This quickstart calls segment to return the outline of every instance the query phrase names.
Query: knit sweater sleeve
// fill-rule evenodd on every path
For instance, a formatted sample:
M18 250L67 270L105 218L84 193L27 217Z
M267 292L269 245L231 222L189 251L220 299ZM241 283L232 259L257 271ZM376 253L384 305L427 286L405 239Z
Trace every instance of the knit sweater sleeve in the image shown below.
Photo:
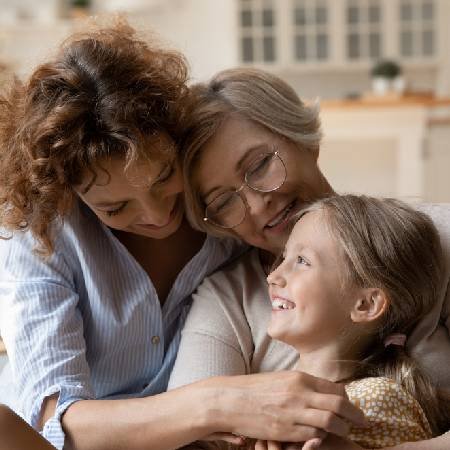
M168 389L173 389L209 377L223 375L242 375L250 372L251 359L253 351L253 337L242 306L242 286L225 271L219 272L205 280L193 297L193 303L184 328L176 361L171 376Z

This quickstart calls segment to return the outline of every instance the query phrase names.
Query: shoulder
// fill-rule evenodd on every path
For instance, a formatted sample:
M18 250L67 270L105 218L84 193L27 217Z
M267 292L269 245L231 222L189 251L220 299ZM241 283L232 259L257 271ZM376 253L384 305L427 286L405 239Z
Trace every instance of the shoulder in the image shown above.
M2 234L9 238L0 242L0 265L2 269L2 276L10 273L13 278L26 280L38 275L42 277L54 272L65 272L67 276L71 270L80 271L80 255L90 252L95 248L101 252L101 247L106 248L104 244L106 238L106 232L93 213L84 212L76 202L69 215L62 220L55 221L50 226L50 234L53 244L53 253L47 257L39 253L40 245L30 230L20 231L10 234L6 231Z
M259 261L257 251L254 249L246 252L242 257L235 260L204 280L193 295L193 303L183 331L202 330L210 329L216 333L224 333L229 330L227 334L233 334L238 330L246 330L250 337L250 332L247 315L250 303L258 311L264 308L264 301L267 295L267 291L262 272L261 267L258 268ZM255 316L254 310L251 317Z
M404 389L394 381L386 377L369 377L353 381L346 385L345 389L350 399L355 399L355 402L360 403L366 402L366 399L377 399L377 401L384 398L388 402L391 397L400 398L405 398L407 402L411 399Z
M345 388L350 401L363 410L368 422L368 428L352 428L353 440L357 440L364 436L382 441L383 446L394 445L410 440L419 440L431 438L431 429L423 411L417 400L402 387L394 381L385 377L369 377L349 383Z
M393 380L386 377L369 377L349 383L346 387L346 391L349 399L363 409L368 416L380 417L397 416L399 420L413 420L420 423L427 422L421 407L415 398L410 394L401 386Z
M218 271L205 279L203 285L218 289L231 289L237 285L241 289L244 284L254 284L256 280L260 281L262 270L258 256L258 250L254 248L241 250L238 256L222 266Z
M242 308L244 307L246 302L251 301L259 295L267 296L265 278L259 261L257 249L251 249L246 251L243 255L226 265L203 281L194 295L194 303L204 301L210 302L214 301L222 305L227 309L234 304Z

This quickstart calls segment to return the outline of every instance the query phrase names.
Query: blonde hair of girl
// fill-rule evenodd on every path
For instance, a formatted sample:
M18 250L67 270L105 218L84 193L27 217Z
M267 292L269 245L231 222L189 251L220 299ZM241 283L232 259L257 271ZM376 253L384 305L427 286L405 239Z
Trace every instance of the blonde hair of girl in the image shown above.
M366 196L342 195L319 200L298 214L298 218L310 211L323 210L327 227L336 241L344 259L342 286L344 290L354 286L363 288L374 287L381 289L388 299L388 306L370 345L362 356L352 379L383 376L392 379L414 397L422 407L435 435L447 431L450 425L450 398L447 393L439 392L413 358L409 355L407 347L400 345L386 345L385 341L390 335L399 333L408 336L417 324L433 307L438 296L442 278L444 261L438 232L430 218L425 214L414 209L403 202L393 199L378 199Z

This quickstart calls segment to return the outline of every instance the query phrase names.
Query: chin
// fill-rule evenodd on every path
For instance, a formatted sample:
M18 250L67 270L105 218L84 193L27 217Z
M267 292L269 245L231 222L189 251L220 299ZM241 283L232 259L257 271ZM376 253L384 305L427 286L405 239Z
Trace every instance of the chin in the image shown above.
M267 334L272 338L280 341L285 342L286 334L287 333L282 330L277 330L277 327L275 326L271 326L271 324L269 324L269 326L267 330Z
M267 333L271 338L289 345L294 346L296 345L299 339L299 337L295 335L294 335L287 330L285 329L277 329L276 325L272 326L270 323L267 330Z
M165 227L158 229L149 229L147 230L139 228L132 228L126 231L134 234L143 236L145 237L159 240L168 238L178 231L181 225L183 219L183 215L180 215L180 217L175 219L174 221Z

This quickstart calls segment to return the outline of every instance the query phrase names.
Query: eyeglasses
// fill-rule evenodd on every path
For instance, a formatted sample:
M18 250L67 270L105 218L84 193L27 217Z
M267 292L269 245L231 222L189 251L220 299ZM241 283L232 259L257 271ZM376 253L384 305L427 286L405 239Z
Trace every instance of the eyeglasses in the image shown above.
M242 192L243 188L246 186L255 191L266 193L277 190L284 184L287 174L285 165L274 145L272 151L261 154L252 162L245 173L242 185L236 190L230 190L220 194L216 197L206 206L203 220L221 228L233 228L241 224L245 218L248 204Z

